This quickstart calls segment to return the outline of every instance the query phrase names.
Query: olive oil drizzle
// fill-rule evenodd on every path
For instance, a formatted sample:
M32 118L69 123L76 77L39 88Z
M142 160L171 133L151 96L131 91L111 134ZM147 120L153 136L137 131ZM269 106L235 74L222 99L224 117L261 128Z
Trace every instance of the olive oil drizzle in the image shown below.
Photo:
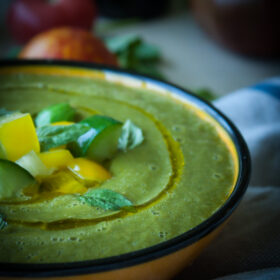
M113 213L109 216L92 219L66 219L48 223L38 222L24 222L17 220L8 220L9 224L34 227L46 230L59 230L75 228L83 226L91 226L106 221L111 221L115 219L125 218L127 216L133 215L152 206L172 192L180 180L182 174L184 163L183 154L179 143L175 141L166 127L150 113L139 107L121 100L113 99L105 97L91 95L92 97L100 99L106 100L128 106L140 112L151 120L162 134L164 140L168 151L172 169L172 173L169 178L169 181L163 190L156 196L143 204L134 206L134 212L129 212L124 210ZM69 91L41 84L37 86L10 86L0 87L5 89L9 88L14 90L19 89L34 89L39 90L43 88L56 93L61 94L75 96L83 95L81 93ZM86 107L76 106L78 110L85 111L96 115L96 111ZM37 199L15 203L17 204L23 204L39 202L43 200ZM45 199L51 199L54 197L50 195L51 196Z

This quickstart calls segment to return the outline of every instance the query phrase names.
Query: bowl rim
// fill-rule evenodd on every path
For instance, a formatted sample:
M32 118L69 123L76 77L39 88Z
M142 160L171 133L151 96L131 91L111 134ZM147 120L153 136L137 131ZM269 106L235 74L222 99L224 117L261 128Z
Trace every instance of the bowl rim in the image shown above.
M225 203L213 214L207 219L195 227L176 237L153 246L121 255L94 260L83 261L52 264L40 264L0 263L0 277L15 277L20 278L27 277L32 278L72 276L96 273L105 272L126 268L155 260L180 250L196 242L214 230L226 220L232 213L239 203L245 192L248 186L251 169L250 156L247 145L238 129L235 126L227 117L210 103L195 95L190 91L166 81L137 73L133 71L124 70L114 67L98 64L83 62L55 60L8 60L0 60L0 68L6 67L27 66L58 66L101 71L120 75L155 84L157 86L189 100L201 108L218 122L231 138L237 151L239 168L238 177L233 191Z

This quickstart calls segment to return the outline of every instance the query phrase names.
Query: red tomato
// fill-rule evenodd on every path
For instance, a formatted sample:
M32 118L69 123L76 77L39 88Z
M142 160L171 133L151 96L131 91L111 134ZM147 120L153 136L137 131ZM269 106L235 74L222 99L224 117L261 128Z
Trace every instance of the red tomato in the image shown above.
M96 16L96 9L93 0L58 0L50 2L42 0L16 0L11 6L8 12L7 22L9 30L15 39L20 43L24 43L31 39L34 35L52 28L62 26L68 26L77 27L85 29L90 29Z
M20 58L31 59L58 59L82 61L98 63L115 66L119 65L118 64L116 57L108 50L102 41L94 36L89 32L81 29L73 28L55 28L55 29L44 32L36 36L24 47L19 55Z

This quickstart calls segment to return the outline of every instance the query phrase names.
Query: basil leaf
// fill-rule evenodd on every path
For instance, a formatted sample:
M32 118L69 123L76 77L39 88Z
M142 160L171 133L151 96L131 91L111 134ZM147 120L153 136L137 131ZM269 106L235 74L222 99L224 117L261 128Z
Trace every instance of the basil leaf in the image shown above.
M117 57L120 66L124 68L136 71L143 74L147 74L154 77L163 79L164 77L162 73L158 69L158 63L161 59L161 55L160 50L156 47L145 42L137 35L132 34L128 35L117 36L106 39L105 43L112 53L113 52Z
M141 44L135 47L135 55L137 56L138 60L147 61L156 61L160 60L161 55L159 49L155 46L142 42Z
M131 150L142 143L144 139L142 130L131 122L130 120L127 120L124 124L122 128L122 133L119 139L118 144L118 148L123 151Z
M194 90L194 93L200 97L206 99L208 101L212 101L216 99L217 97L218 96L209 89L207 88L199 88L201 89Z
M7 227L8 224L7 223L0 214L0 230L2 230Z
M56 135L63 132L63 130L64 132L66 127L70 127L73 125L65 126L66 125L56 126L55 126L48 125L44 126L37 128L37 134L39 138L44 137L48 137Z
M46 151L50 149L76 141L80 136L88 132L91 128L84 124L77 123L79 124L75 124L67 126L51 126L49 125L40 127L37 129L37 133L38 137L41 147L42 151Z
M96 189L92 190L89 190L86 194L79 196L78 197L79 200L93 206L99 207L105 210L119 210L122 208L128 208L132 206L132 203L127 198L120 194L114 191L107 189Z
M142 63L135 63L133 67L133 71L134 70L142 74L152 76L156 78L163 79L165 79L165 76L155 67L154 63L146 63L140 62Z
M151 61L158 60L160 57L160 52L158 48L154 46L143 41L139 36L132 34L131 35L127 35L117 36L106 39L105 43L106 43L107 46L113 53L118 54L130 52L138 59L136 60L147 60Z
M116 54L120 54L119 53L128 51L135 46L140 44L141 42L141 40L139 36L133 34L129 34L127 35L117 36L111 37L106 39L105 43L110 50L111 51Z

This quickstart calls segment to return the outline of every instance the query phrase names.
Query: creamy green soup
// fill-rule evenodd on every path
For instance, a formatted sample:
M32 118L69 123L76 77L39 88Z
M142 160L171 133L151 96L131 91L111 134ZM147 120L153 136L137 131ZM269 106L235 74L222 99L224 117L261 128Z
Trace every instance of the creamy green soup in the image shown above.
M117 154L106 166L114 176L97 187L113 190L127 197L135 207L133 212L105 210L82 203L69 193L55 197L9 204L0 201L0 212L8 222L8 226L0 232L0 262L43 263L83 261L113 256L141 249L165 241L189 230L208 218L227 200L235 184L236 166L230 142L227 136L221 134L221 129L216 122L192 105L176 100L171 96L150 89L144 84L138 87L124 85L107 81L102 75L94 77L86 75L64 74L53 68L51 75L35 67L33 72L22 69L0 73L0 106L10 110L18 110L35 114L45 107L62 102L67 102L77 109L80 115L85 117L97 112L121 121L129 119L142 129L146 140L132 151Z

